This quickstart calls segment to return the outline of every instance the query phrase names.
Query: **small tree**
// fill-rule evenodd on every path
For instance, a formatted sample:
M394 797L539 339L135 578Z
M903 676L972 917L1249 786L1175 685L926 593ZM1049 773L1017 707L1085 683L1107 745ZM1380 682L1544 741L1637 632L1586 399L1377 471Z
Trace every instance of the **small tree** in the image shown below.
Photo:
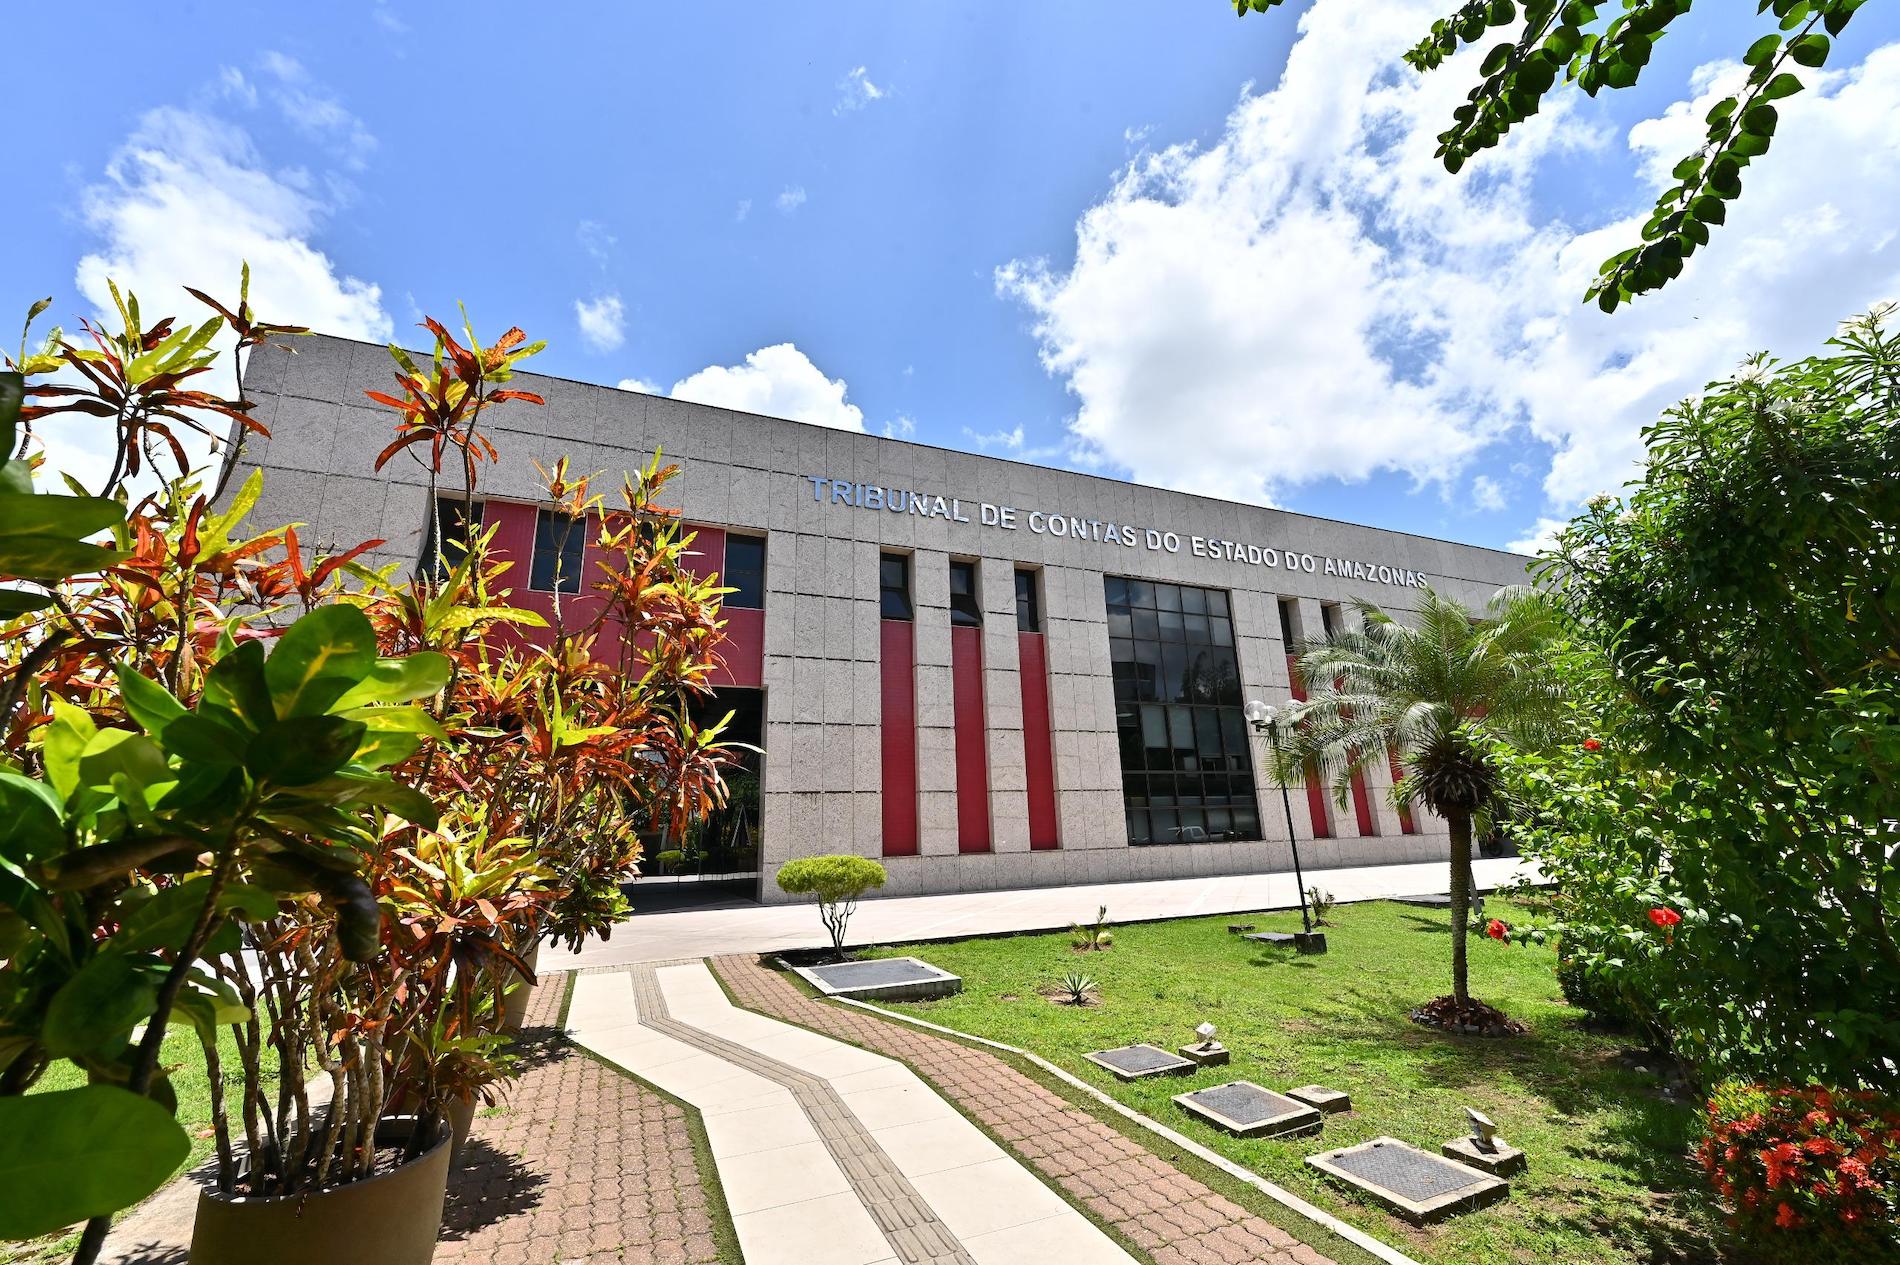
M1481 614L1428 589L1412 624L1402 624L1374 605L1360 603L1365 629L1343 631L1305 646L1296 667L1310 697L1284 715L1271 732L1275 770L1284 782L1316 773L1330 783L1343 806L1354 775L1396 759L1407 771L1393 791L1400 802L1425 804L1449 825L1453 995L1461 1008L1469 1002L1466 945L1470 914L1472 824L1496 807L1499 774L1481 739L1498 738L1527 750L1544 746L1560 715L1560 684L1545 667L1545 654L1556 631L1552 609L1538 593L1520 588L1501 589Z
M869 890L882 887L887 877L885 869L880 863L854 855L824 855L791 861L778 870L777 881L782 890L791 895L811 895L816 898L823 923L831 937L834 951L843 956L846 925L860 898Z

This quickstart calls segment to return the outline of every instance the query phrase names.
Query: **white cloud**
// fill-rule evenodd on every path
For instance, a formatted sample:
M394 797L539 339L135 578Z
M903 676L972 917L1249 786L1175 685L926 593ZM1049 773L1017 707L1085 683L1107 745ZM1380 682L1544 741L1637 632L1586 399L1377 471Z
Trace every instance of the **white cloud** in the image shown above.
M217 296L234 291L242 262L250 262L252 307L266 320L304 325L330 334L383 341L393 329L378 286L344 274L310 240L331 210L299 184L267 170L245 130L208 115L172 107L150 111L107 165L103 181L88 188L81 198L85 223L101 242L77 264L76 286L100 313L111 310L106 278L142 294L146 311L171 310L187 300L178 288L191 284Z
M1550 517L1539 517L1523 538L1508 543L1506 547L1509 551L1529 555L1534 555L1543 552L1554 544L1557 533L1567 526L1569 520Z
M1471 501L1478 509L1493 512L1502 510L1507 503L1504 488L1494 477L1480 474L1472 479L1470 491Z
M103 179L84 190L80 203L84 223L98 242L76 265L75 285L100 316L113 310L107 279L140 296L147 317L170 312L185 318L209 315L180 288L193 285L227 302L234 302L241 265L251 265L251 305L264 321L300 325L342 336L384 342L393 330L378 286L343 273L312 241L334 208L316 197L302 179L270 171L245 130L206 113L167 107L148 112L106 165ZM77 422L47 437L50 463L85 478L103 473L111 437ZM206 386L229 391L231 382L222 374ZM201 460L203 443L187 445ZM225 88L244 80L224 75Z
M885 438L894 438L907 439L914 435L916 430L916 421L907 415L900 415L885 423L882 429L882 433Z
M744 222L749 216L753 204L751 199L741 199L737 204L734 217L735 222Z
M597 263L603 265L607 264L617 243L617 237L609 231L603 223L585 218L577 224L576 236L584 251Z
M1383 470L1450 486L1505 432L1527 430L1555 454L1542 479L1549 509L1561 511L1632 472L1642 424L1759 346L1798 355L1814 348L1840 317L1900 289L1900 235L1890 214L1900 192L1900 154L1900 44L1784 104L1775 151L1749 171L1747 195L1676 284L1608 317L1578 302L1600 259L1634 239L1638 218L1581 232L1559 220L1534 218L1533 181L1545 167L1604 140L1561 104L1530 120L1503 146L1449 178L1430 155L1476 72L1471 55L1421 77L1397 60L1438 13L1437 0L1322 0L1305 14L1279 86L1238 102L1218 143L1139 153L1077 225L1075 262L1066 271L1020 259L997 270L998 292L1028 306L1044 363L1078 399L1070 430L1082 453L1146 482L1260 501L1321 480L1359 480ZM1645 208L1672 164L1695 147L1704 99L1632 129L1632 207ZM1691 89L1705 96L1722 70L1703 69Z
M847 385L842 379L831 380L794 344L787 342L750 352L740 366L710 366L676 383L670 393L674 398L765 415L786 418L844 430L864 431L862 410L846 401Z
M868 76L867 67L861 65L849 72L838 84L839 97L832 110L835 116L861 109L876 101L883 99L888 91L875 83Z
M266 51L260 60L266 72L277 82L268 92L286 120L304 136L320 143L354 172L363 170L378 142L359 118L351 112L295 58L275 51Z
M606 294L591 300L575 300L576 318L583 341L593 350L599 352L610 352L619 348L625 341L625 315L623 302L617 294Z
M783 214L792 214L805 204L807 197L806 190L801 186L788 186L775 199L776 208Z
M665 394L664 390L656 384L636 377L628 377L619 380L615 385L620 389L652 395L661 395Z

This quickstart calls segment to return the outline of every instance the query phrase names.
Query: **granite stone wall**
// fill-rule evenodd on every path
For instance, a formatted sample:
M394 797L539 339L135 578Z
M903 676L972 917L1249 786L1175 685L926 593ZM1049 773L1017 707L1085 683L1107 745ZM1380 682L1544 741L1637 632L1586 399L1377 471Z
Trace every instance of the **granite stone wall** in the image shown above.
M517 385L546 396L546 407L507 404L488 415L501 463L482 467L479 496L526 502L542 500L535 462L602 474L609 484L659 450L685 468L675 498L688 520L767 534L765 631L766 762L763 786L764 900L782 899L770 876L792 857L842 851L881 856L878 556L885 548L913 555L921 854L889 860L888 895L1290 869L1279 793L1261 781L1262 842L1129 847L1124 826L1102 575L1118 574L1229 590L1246 697L1285 700L1289 690L1276 598L1297 599L1296 636L1321 628L1321 604L1369 599L1402 614L1416 603L1418 588L1377 580L1378 565L1421 572L1435 588L1474 603L1525 577L1525 560L1512 554L558 379L523 374ZM245 384L272 436L248 441L239 462L267 471L256 523L302 522L305 543L340 548L374 536L386 541L369 561L414 563L423 545L428 475L406 454L375 474L372 461L393 435L391 415L362 394L391 383L387 349L330 337L305 337L290 350L258 348L245 368ZM982 642L993 853L958 855L947 570L950 557L976 558L986 622ZM1041 570L1061 848L1029 851L1013 572L1019 564ZM1307 867L1428 859L1446 852L1443 823L1422 816L1419 834L1403 835L1380 775L1371 780L1376 835L1358 836L1351 808L1335 811L1336 838L1312 840L1303 795L1294 790L1294 823ZM845 505L815 494L814 477L953 498L968 522ZM1371 578L1331 576L1194 553L1193 536L1372 564ZM1178 553L1030 530L1032 511L1177 533ZM981 522L982 503L1016 508L1015 531Z

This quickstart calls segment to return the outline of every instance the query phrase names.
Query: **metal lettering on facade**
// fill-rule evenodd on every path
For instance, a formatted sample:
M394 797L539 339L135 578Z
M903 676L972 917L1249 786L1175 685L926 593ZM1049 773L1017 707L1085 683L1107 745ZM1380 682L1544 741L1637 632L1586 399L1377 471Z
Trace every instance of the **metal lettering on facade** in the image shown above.
M1173 531L1063 514L1042 509L1022 511L1018 507L982 502L967 505L958 498L907 489L806 475L814 490L814 499L822 504L971 523L990 528L1075 539L1125 548L1179 554L1185 549L1196 557L1307 574L1334 576L1359 581L1424 589L1428 582L1425 572L1370 560L1317 555L1211 536L1183 535Z

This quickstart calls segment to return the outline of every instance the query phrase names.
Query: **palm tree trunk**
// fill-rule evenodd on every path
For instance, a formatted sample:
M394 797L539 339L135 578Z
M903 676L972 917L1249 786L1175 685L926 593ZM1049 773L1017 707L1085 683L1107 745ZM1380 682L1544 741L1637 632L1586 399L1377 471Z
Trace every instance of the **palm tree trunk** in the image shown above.
M1450 883L1453 993L1460 1007L1469 1001L1467 954L1467 942L1472 884L1471 841L1471 818L1468 812L1456 810L1446 814L1450 835Z

